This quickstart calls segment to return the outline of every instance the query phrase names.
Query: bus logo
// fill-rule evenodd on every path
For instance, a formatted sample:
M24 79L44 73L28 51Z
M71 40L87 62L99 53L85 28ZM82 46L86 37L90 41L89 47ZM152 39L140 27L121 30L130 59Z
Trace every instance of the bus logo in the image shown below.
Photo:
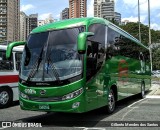
M47 94L46 93L46 90L40 90L40 94L43 95Z

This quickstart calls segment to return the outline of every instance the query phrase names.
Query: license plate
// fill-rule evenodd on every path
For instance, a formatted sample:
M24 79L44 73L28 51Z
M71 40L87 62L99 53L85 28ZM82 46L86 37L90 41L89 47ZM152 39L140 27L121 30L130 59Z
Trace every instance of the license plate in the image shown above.
M44 110L46 110L50 109L49 105L47 104L42 104L44 105L39 105L39 109Z

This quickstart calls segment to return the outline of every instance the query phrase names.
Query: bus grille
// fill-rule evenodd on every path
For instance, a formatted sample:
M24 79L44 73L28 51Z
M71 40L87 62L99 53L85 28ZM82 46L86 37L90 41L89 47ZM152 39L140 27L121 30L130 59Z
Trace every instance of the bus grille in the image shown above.
M40 102L51 102L62 101L62 97L33 97L29 96L29 100Z

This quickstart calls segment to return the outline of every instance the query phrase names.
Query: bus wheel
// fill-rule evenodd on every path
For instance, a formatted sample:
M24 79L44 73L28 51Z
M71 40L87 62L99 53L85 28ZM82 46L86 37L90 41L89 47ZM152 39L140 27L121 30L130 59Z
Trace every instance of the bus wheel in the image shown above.
M142 99L145 98L145 86L144 82L142 82L141 87L140 99L141 97Z
M12 100L12 92L7 88L2 87L1 89L0 87L0 108L5 108L9 106L10 104L11 106Z
M111 89L108 95L108 99L107 112L110 114L114 112L115 108L115 96L113 90Z

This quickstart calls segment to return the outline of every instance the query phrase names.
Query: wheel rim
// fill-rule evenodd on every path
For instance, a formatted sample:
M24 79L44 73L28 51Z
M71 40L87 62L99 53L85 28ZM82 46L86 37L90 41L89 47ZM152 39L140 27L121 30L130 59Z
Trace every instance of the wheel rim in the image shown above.
M7 104L7 103L9 99L9 95L6 91L2 91L0 94L0 104L4 105Z
M114 96L112 92L110 92L109 95L108 99L109 109L112 111L114 109L115 101Z

